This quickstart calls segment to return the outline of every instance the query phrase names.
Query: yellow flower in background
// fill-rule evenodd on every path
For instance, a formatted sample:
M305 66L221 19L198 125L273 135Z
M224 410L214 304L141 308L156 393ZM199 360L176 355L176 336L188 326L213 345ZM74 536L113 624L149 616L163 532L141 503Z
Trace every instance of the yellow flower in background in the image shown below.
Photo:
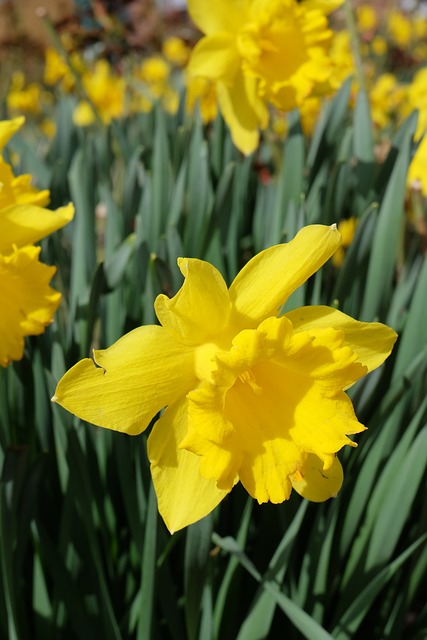
M362 33L372 31L377 27L377 15L375 9L371 5L363 4L358 6L356 11L357 25L359 29Z
M412 51L413 56L415 60L424 64L427 57L427 43L425 42L420 42L413 46Z
M25 336L41 334L51 321L61 299L61 294L50 287L49 283L55 272L55 267L49 267L39 262L40 248L32 245L69 222L75 213L72 205L53 211L44 208L49 199L49 191L39 191L30 184L31 177L27 175L15 177L9 165L0 157L0 289L2 297L2 312L0 316L0 365L5 367L13 360L19 360L23 356ZM17 118L13 120L0 122L0 154L10 138L23 124L24 118Z
M383 129L390 125L393 117L397 116L398 98L400 94L398 81L394 75L390 73L380 74L369 93L372 121L378 128Z
M48 47L45 52L44 82L49 86L53 86L60 83L66 92L70 92L75 87L75 79L69 65L64 60L62 56L55 49ZM70 62L76 71L82 75L85 73L86 69L85 65L79 53L77 52L69 53L69 58Z
M351 76L355 74L355 69L353 57L351 50L350 39L350 35L348 31L341 31L334 34L329 53L334 66L334 73L329 81L334 90L339 89L343 82ZM356 91L355 86L354 88L354 94Z
M377 56L384 56L386 55L388 51L388 47L387 42L382 36L376 35L371 41L371 49L373 53Z
M412 27L411 20L401 12L393 8L387 16L387 30L390 37L394 44L404 50L407 48L411 41L412 35Z
M162 96L169 79L171 68L165 59L158 55L157 55L145 59L141 64L139 73L140 77L147 85L153 97L158 98Z
M35 83L25 84L25 76L20 72L14 72L12 76L11 85L6 98L7 108L11 112L36 115L41 112L42 88L39 84Z
M420 138L427 129L427 66L417 71L414 76L411 83L406 87L405 100L401 106L401 113L402 117L408 116L413 110L417 109L419 112L417 125L416 138Z
M424 197L427 197L427 136L424 135L414 156L409 167L407 181L407 185L411 188L420 188Z
M334 309L324 306L305 307L280 315L287 298L332 256L342 240L335 226L314 225L303 228L291 242L264 250L247 263L228 288L220 273L209 263L195 259L178 259L178 265L186 281L173 299L159 294L154 305L161 326L142 326L126 335L108 349L94 351L93 359L85 358L68 371L59 382L53 400L82 419L97 425L133 435L143 432L158 412L167 407L155 424L148 440L148 452L160 512L171 533L208 515L239 481L257 502L280 503L289 498L292 488L311 501L323 501L337 494L342 482L342 468L335 454L345 445L356 446L348 436L363 431L344 389L381 364L390 353L397 334L383 324L359 322Z
M338 224L338 230L341 235L341 244L334 253L332 257L332 261L335 267L337 268L341 267L344 261L346 249L350 246L353 241L357 225L357 219L353 217L348 218L340 220Z
M162 106L167 113L173 114L177 112L179 105L179 94L175 89L171 82L171 65L160 55L155 55L147 58L142 62L135 76L136 81L134 85L135 90L132 99L132 110L147 112L151 111L155 103L160 101Z
M45 84L52 86L56 84L70 74L70 70L60 54L59 54L56 49L49 47L45 50L45 57L44 80ZM70 79L72 78L72 73Z
M180 100L178 92L171 87L167 87L164 92L162 99L162 105L166 113L173 115L178 111L179 105Z
M0 252L0 287L2 299L2 313L0 319L0 365L6 367L13 360L20 360L23 356L25 336L38 335L44 332L46 326L51 323L55 312L61 300L61 294L50 287L49 283L56 271L56 267L49 267L39 262L40 247L25 246L18 249L14 246L10 255L4 255ZM0 231L3 226L0 218Z
M309 98L299 107L301 122L301 126L303 131L306 136L310 136L313 134L322 106L322 99L315 97Z
M427 38L427 17L423 15L417 15L412 18L412 25L413 31L415 38L423 40Z
M423 196L427 197L427 139L426 135L427 131L427 67L424 67L415 74L413 80L406 88L404 98L399 104L400 117L405 118L414 110L418 110L418 115L417 128L415 134L415 140L419 142L418 148L412 160L408 170L407 184L410 189L416 188L422 192Z
M201 77L187 77L186 82L186 107L188 112L192 113L197 106L200 110L201 117L204 124L211 122L216 119L218 108L217 95L214 82Z
M274 133L276 137L282 140L285 139L289 129L289 124L288 119L286 115L280 112L273 112L271 120L271 129Z
M189 75L203 77L215 82L220 110L230 129L234 143L244 153L248 154L254 151L258 144L260 129L265 129L268 123L267 103L271 103L281 110L290 110L299 105L308 97L324 91L334 69L327 53L332 34L327 22L326 14L335 9L342 3L338 0L306 0L300 3L295 0L222 0L212 3L207 0L189 0L188 6L191 17L205 35L197 44L190 57L188 71Z
M83 85L92 104L84 100L78 104L73 114L73 121L79 126L87 126L91 124L95 121L96 117L92 107L93 105L102 120L105 124L109 124L113 118L118 118L122 116L124 112L125 96L125 80L113 73L110 66L106 60L98 60L95 64L94 69L86 72L82 78Z
M182 67L186 64L189 56L189 49L185 43L181 38L175 37L168 37L163 43L162 48L162 52L166 59L175 66Z
M56 134L57 130L56 123L52 120L50 118L46 118L41 122L40 127L41 129L47 138L53 138Z

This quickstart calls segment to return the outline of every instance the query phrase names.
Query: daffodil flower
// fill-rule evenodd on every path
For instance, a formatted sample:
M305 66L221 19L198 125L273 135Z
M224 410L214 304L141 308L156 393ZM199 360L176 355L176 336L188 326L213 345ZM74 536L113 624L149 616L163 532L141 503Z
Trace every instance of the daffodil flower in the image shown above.
M326 15L341 4L342 0L234 0L217 0L213 3L206 0L189 0L188 6L191 17L205 35L196 45L189 60L188 71L190 75L215 81L220 110L229 127L235 144L245 154L251 153L258 146L259 130L266 128L268 121L267 105L271 103L280 109L288 111L302 104L308 96L323 94L334 69L328 54L328 46L333 34L329 28Z
M80 361L61 378L53 400L89 423L134 435L141 433L165 406L148 439L148 452L160 512L171 533L200 519L212 511L239 481L256 501L279 503L289 498L292 488L311 501L322 501L336 495L342 483L342 468L335 454L345 445L357 446L348 436L364 430L344 389L381 364L390 353L396 337L395 331L379 323L361 323L334 309L324 306L305 307L279 315L287 297L331 257L342 240L335 226L314 225L303 228L291 242L266 249L251 259L228 287L216 268L203 260L180 258L177 263L186 280L173 299L159 294L154 305L161 326L142 326L124 336L108 349L94 351L93 358Z
M61 299L61 294L48 285L56 269L43 264L39 260L40 248L32 245L69 222L73 218L74 209L71 204L54 211L44 208L49 199L49 192L38 190L30 184L31 176L27 175L15 177L10 166L0 156L0 290L2 298L2 312L0 316L0 365L5 367L13 360L20 360L23 356L25 336L41 334L52 319ZM13 120L0 122L0 152L12 136L23 124L25 118L17 118Z
M115 75L106 60L98 60L95 64L93 70L87 71L82 75L82 83L91 103L84 100L77 105L73 113L73 120L76 125L84 127L91 125L96 119L93 107L95 108L103 123L108 124L115 118L119 118L124 114L125 98L125 82L123 78Z

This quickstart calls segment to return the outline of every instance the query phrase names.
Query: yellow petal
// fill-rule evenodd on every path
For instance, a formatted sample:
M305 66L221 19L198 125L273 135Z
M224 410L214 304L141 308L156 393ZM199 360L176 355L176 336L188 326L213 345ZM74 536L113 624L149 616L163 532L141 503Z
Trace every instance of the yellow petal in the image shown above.
M26 247L19 249L15 249L11 255L6 257L0 254L0 289L2 296L2 306L0 316L0 366L6 366L13 360L19 360L23 357L24 343L24 336L41 334L52 319L61 299L61 295L48 285L55 272L55 267L49 267L39 262L38 258L40 251L40 247Z
M307 280L314 273L333 255L340 243L340 235L335 226L312 225L302 228L294 239L285 244L274 246L261 252L251 259L239 273L233 282L229 291L231 300L234 307L234 319L237 323L249 327L256 327L264 318L277 315L291 293Z
M183 399L167 408L159 420L154 426L148 440L148 454L151 464L151 471L154 485L158 500L158 507L168 529L173 533L199 520L209 514L220 502L227 495L228 491L218 489L214 480L208 480L200 475L200 457L184 449L180 449L179 445L187 432L187 401Z
M73 121L75 125L84 127L92 124L95 120L95 115L93 110L91 106L88 102L84 101L78 104L74 110L73 115Z
M265 128L268 118L267 110L255 91L256 79L251 77L246 78L240 70L235 76L233 82L229 85L223 82L218 82L217 87L218 100L221 112L229 128L234 143L241 152L247 155L251 154L257 148L259 141L259 128Z
M229 34L223 33L205 37L198 42L192 52L190 60L187 69L188 73L192 76L208 78L211 80L228 80L232 82L234 76L239 69L240 61L240 57L237 48L235 38Z
M303 5L307 10L311 10L320 11L327 16L330 12L331 13L337 9L342 5L344 0L304 0Z
M44 206L48 204L50 195L48 190L41 191L31 185L32 176L26 174L15 177L11 168L0 156L0 210L14 204L30 204L40 206Z
M10 120L4 121L0 121L0 153L2 152L4 147L12 136L21 128L25 121L25 118L22 116Z
M200 472L204 477L215 479L219 488L231 489L237 476L250 494L260 502L271 501L277 503L287 499L291 490L290 476L303 471L307 454L316 454L327 470L333 465L335 453L345 445L356 446L346 435L362 432L364 428L356 419L351 402L341 388L366 373L366 367L354 362L356 357L349 347L343 347L343 332L325 328L314 338L307 333L293 335L291 322L285 317L269 317L255 330L243 330L233 340L231 350L218 352L215 358L217 369L214 373L211 384L205 383L188 394L188 431L180 446L202 457Z
M27 204L23 205L12 205L0 211L0 227L1 231L0 240L0 252L5 253L9 252L13 245L22 246L35 243L70 222L74 215L74 208L72 204L66 206L53 211L40 207Z
M232 437L236 433L233 427L224 414L224 392L213 385L205 385L188 394L188 431L179 446L201 457L200 472L206 479L215 479L218 487L224 490L231 490L237 479L237 473L243 459L242 446L237 439Z
M294 334L290 343L289 348L281 357L277 355L274 359L290 371L316 381L321 387L324 394L330 397L357 381L367 373L367 367L358 362L357 354L345 343L345 333L332 328L317 329L316 333L300 332ZM284 315L280 320L288 319Z
M58 384L53 400L81 419L99 426L136 435L145 430L151 420L163 407L184 395L196 385L193 369L193 354L192 350L176 342L168 332L157 326L143 326L127 334L106 350L94 351L94 361L88 358L79 362L66 373Z
M344 332L344 340L343 345L350 347L357 356L360 363L367 367L369 372L381 365L390 354L397 337L396 332L385 324L374 322L368 323L358 321L335 309L325 306L312 306L297 309L286 314L287 318L291 321L295 332L307 331L315 334L318 329L332 328Z
M196 259L178 258L178 265L185 278L184 284L175 296L171 299L162 294L158 296L155 302L155 311L160 322L176 339L188 344L199 344L203 342L209 337L219 333L227 324L231 307L226 283L217 269L207 262Z
M188 10L192 19L201 31L206 34L210 34L222 31L229 31L233 33L237 33L243 23L247 18L250 5L250 0L234 0L231 2L228 0L215 0L215 2L208 0L188 0Z
M304 467L303 472L295 474L291 479L293 489L299 493L302 497L314 502L322 502L337 495L342 485L343 479L343 470L338 458L335 457L332 466L325 472L323 463L318 457L313 454L308 454Z

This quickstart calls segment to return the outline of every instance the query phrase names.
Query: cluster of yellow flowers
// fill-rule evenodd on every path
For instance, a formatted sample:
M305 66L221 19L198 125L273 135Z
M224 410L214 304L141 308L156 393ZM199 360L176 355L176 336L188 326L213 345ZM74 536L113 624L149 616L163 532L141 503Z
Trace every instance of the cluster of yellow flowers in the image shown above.
M15 176L11 167L2 157L4 147L16 131L23 125L24 118L20 117L10 121L0 121L0 289L2 293L2 312L0 316L0 365L5 367L13 360L20 360L23 356L25 336L41 334L51 321L61 299L61 294L50 287L49 283L55 272L55 267L49 267L39 261L40 247L33 246L35 243L66 224L72 219L74 212L72 204L52 212L45 208L49 200L49 192L36 190L31 184L31 176L27 175Z
M357 446L349 436L363 431L345 390L386 360L397 337L393 330L379 323L363 323L326 306L303 307L283 314L283 307L290 295L332 257L337 267L355 232L356 220L349 219L336 226L311 225L302 229L292 241L263 250L245 265L228 288L221 274L209 263L188 257L177 260L185 282L173 299L159 294L154 305L159 324L139 327L108 348L96 351L69 370L59 382L53 400L82 419L103 427L135 435L144 431L159 412L163 410L148 439L148 453L160 511L171 533L208 515L239 481L256 501L280 503L289 498L292 490L315 502L337 495L344 475L336 454L346 445ZM135 110L149 111L158 100L170 114L178 109L179 93L172 75L184 66L188 109L199 106L204 123L211 121L220 110L237 148L248 155L258 147L260 132L267 127L272 109L283 113L299 107L305 131L312 131L323 97L333 93L354 70L348 32L333 33L327 18L342 0L216 0L188 0L189 13L204 35L191 53L180 39L166 40L162 52L129 69L129 81L102 59L89 66L76 55L69 66L51 50L46 53L45 84L85 94L74 111L75 123L85 127L97 119L106 124ZM39 334L52 319L61 295L48 285L56 268L39 263L40 249L33 244L70 221L74 213L72 205L51 212L45 208L50 193L32 188L29 175L17 177L4 159L0 159L0 280L5 307L0 322L0 365L22 358L25 336ZM368 75L374 123L381 129L413 107L421 108L418 136L427 128L426 72L424 68L402 94L392 74ZM382 57L388 45L377 33L378 18L367 5L358 9L359 28L371 50ZM411 42L407 25L393 12L386 23L390 39L400 48ZM9 109L31 111L34 90L22 84L9 92ZM0 123L0 151L23 122L23 117ZM412 165L411 179L423 180L427 151L422 142L418 152L425 154Z
M251 153L258 146L260 130L265 129L271 119L272 130L280 136L286 132L286 121L280 114L299 107L304 133L312 135L325 97L335 92L348 77L353 76L353 100L358 90L349 32L337 24L332 31L328 23L328 15L342 4L342 0L271 0L260 2L247 0L232 4L222 0L213 4L203 0L190 0L188 6L191 17L204 34L192 51L182 39L170 36L163 43L161 52L143 58L142 62L132 58L121 60L119 71L103 58L89 65L79 52L72 50L72 42L64 40L64 47L69 49L67 61L51 47L46 50L44 78L44 86L33 82L27 85L21 72L13 76L7 100L11 115L25 114L40 117L43 108L49 109L54 97L46 88L75 93L80 98L74 113L75 124L86 127L97 119L107 124L113 120L139 111L148 112L158 100L167 112L173 114L178 110L181 90L185 85L187 111L199 108L204 124L213 121L219 109L227 122L236 146L245 153ZM410 110L418 108L422 73L408 83L411 69L425 59L427 51L427 18L417 14L410 17L396 9L380 18L371 5L363 4L357 8L356 14L373 121L378 131L397 125ZM39 121L47 135L54 133L54 126L45 118ZM402 65L409 64L409 72L401 82L392 67L398 72ZM388 56L397 50L406 56L403 62L396 56L391 60Z

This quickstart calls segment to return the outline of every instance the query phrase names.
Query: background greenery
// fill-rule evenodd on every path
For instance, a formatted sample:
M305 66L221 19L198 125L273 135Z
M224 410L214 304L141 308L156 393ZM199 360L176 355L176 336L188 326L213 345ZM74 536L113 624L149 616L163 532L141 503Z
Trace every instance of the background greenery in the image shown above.
M43 261L59 266L55 285L65 294L54 324L40 337L28 340L24 359L0 373L0 637L15 640L58 638L248 640L277 637L346 640L363 638L424 640L427 636L426 578L427 568L427 507L425 486L427 461L427 333L426 312L427 264L419 234L404 205L407 168L414 149L415 114L397 132L384 163L376 161L367 97L361 92L354 110L349 109L350 83L325 108L308 145L296 113L284 143L266 139L255 157L243 158L235 149L220 117L209 132L181 110L171 117L160 109L89 131L77 130L71 121L72 103L64 97L57 114L57 134L42 161L28 135L16 135L8 147L20 157L20 170L34 174L40 186L50 188L52 209L71 200L76 206L75 222L43 242ZM338 497L324 504L310 504L295 496L283 505L256 505L238 486L210 517L170 537L158 514L145 449L147 433L133 438L81 423L49 400L61 375L94 346L106 347L136 325L155 322L153 302L159 291L172 295L182 284L176 260L179 255L211 260L230 282L241 266L258 250L291 238L305 223L333 223L353 215L359 219L356 235L339 270L329 263L291 297L286 309L312 303L333 305L363 321L379 319L399 331L399 341L387 364L349 390L359 418L370 429L359 438L359 449L341 452L346 481Z

